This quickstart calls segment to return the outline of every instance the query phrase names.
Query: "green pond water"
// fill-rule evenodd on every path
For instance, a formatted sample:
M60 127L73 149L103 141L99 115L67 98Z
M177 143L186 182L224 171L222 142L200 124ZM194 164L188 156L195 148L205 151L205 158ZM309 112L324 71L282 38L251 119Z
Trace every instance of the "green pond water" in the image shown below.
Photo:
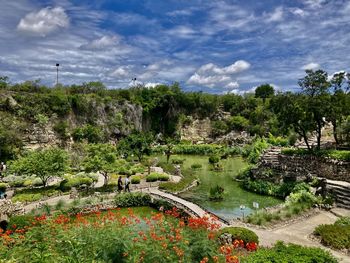
M202 168L196 171L196 175L200 181L200 185L186 192L180 194L180 196L202 206L211 212L219 216L229 219L240 217L254 212L253 202L259 203L259 208L262 208L276 205L282 202L282 200L267 196L264 196L243 190L239 185L239 183L233 179L241 169L247 166L247 164L241 157L232 157L220 161L223 167L223 171L219 172L211 171L208 161L208 156L186 155L174 155L170 158L175 158L186 159L183 165L183 169L190 168L192 164L197 163L202 165ZM224 199L221 201L209 201L209 192L210 188L217 185L219 185L224 188ZM246 206L243 210L239 207L242 205ZM160 159L165 160L165 157L161 156Z

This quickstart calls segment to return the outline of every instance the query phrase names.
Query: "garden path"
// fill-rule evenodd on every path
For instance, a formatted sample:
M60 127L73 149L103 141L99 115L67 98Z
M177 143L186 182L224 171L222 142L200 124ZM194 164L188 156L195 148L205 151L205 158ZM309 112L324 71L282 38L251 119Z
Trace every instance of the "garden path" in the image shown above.
M339 218L332 213L325 211L321 211L317 215L311 216L306 219L302 221L296 222L286 226L275 229L268 230L264 229L260 229L250 228L259 235L260 244L264 246L271 246L279 240L283 241L287 243L293 243L306 246L319 247L329 251L341 262L350 262L350 256L345 255L337 251L328 248L323 246L319 242L311 240L309 237L317 226L323 224L332 224Z

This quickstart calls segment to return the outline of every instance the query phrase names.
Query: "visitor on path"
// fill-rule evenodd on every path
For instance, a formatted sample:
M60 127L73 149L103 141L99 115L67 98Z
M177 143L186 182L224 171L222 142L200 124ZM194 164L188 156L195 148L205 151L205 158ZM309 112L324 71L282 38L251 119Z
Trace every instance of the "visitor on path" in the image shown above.
M123 185L122 178L123 177L119 176L118 181L118 186L117 184L118 189L118 193L120 193L123 189Z
M130 187L129 189L130 182L130 178L129 180L130 175L128 175L125 180L125 192L130 192Z

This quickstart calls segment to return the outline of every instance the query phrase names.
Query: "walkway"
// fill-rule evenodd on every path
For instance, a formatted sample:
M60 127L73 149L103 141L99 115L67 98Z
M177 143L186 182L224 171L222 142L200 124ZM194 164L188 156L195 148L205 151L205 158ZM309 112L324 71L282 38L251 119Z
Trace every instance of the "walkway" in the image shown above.
M332 213L325 211L320 211L320 213L310 217L302 221L291 224L280 228L269 230L250 228L252 230L259 236L260 244L263 246L271 246L279 240L283 241L287 243L293 243L306 246L319 247L326 250L330 251L336 258L342 262L350 262L350 257L343 254L339 252L335 251L323 246L319 242L311 240L309 237L317 226L323 224L332 224L339 218Z

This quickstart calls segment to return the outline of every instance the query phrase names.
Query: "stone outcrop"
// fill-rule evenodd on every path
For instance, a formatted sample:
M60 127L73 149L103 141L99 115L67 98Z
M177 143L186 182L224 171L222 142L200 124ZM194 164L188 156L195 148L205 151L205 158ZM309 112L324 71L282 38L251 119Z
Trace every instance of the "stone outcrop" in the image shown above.
M10 216L17 215L21 215L25 213L24 208L22 204L20 203L14 203L10 200L6 199L0 199L0 222L3 221L7 221Z
M193 120L192 120L190 124L185 126L181 128L180 132L181 136L181 140L185 140L195 142L195 143L200 142L210 142L213 140L210 138L212 131L211 122L209 118L206 118L202 120L197 119Z

